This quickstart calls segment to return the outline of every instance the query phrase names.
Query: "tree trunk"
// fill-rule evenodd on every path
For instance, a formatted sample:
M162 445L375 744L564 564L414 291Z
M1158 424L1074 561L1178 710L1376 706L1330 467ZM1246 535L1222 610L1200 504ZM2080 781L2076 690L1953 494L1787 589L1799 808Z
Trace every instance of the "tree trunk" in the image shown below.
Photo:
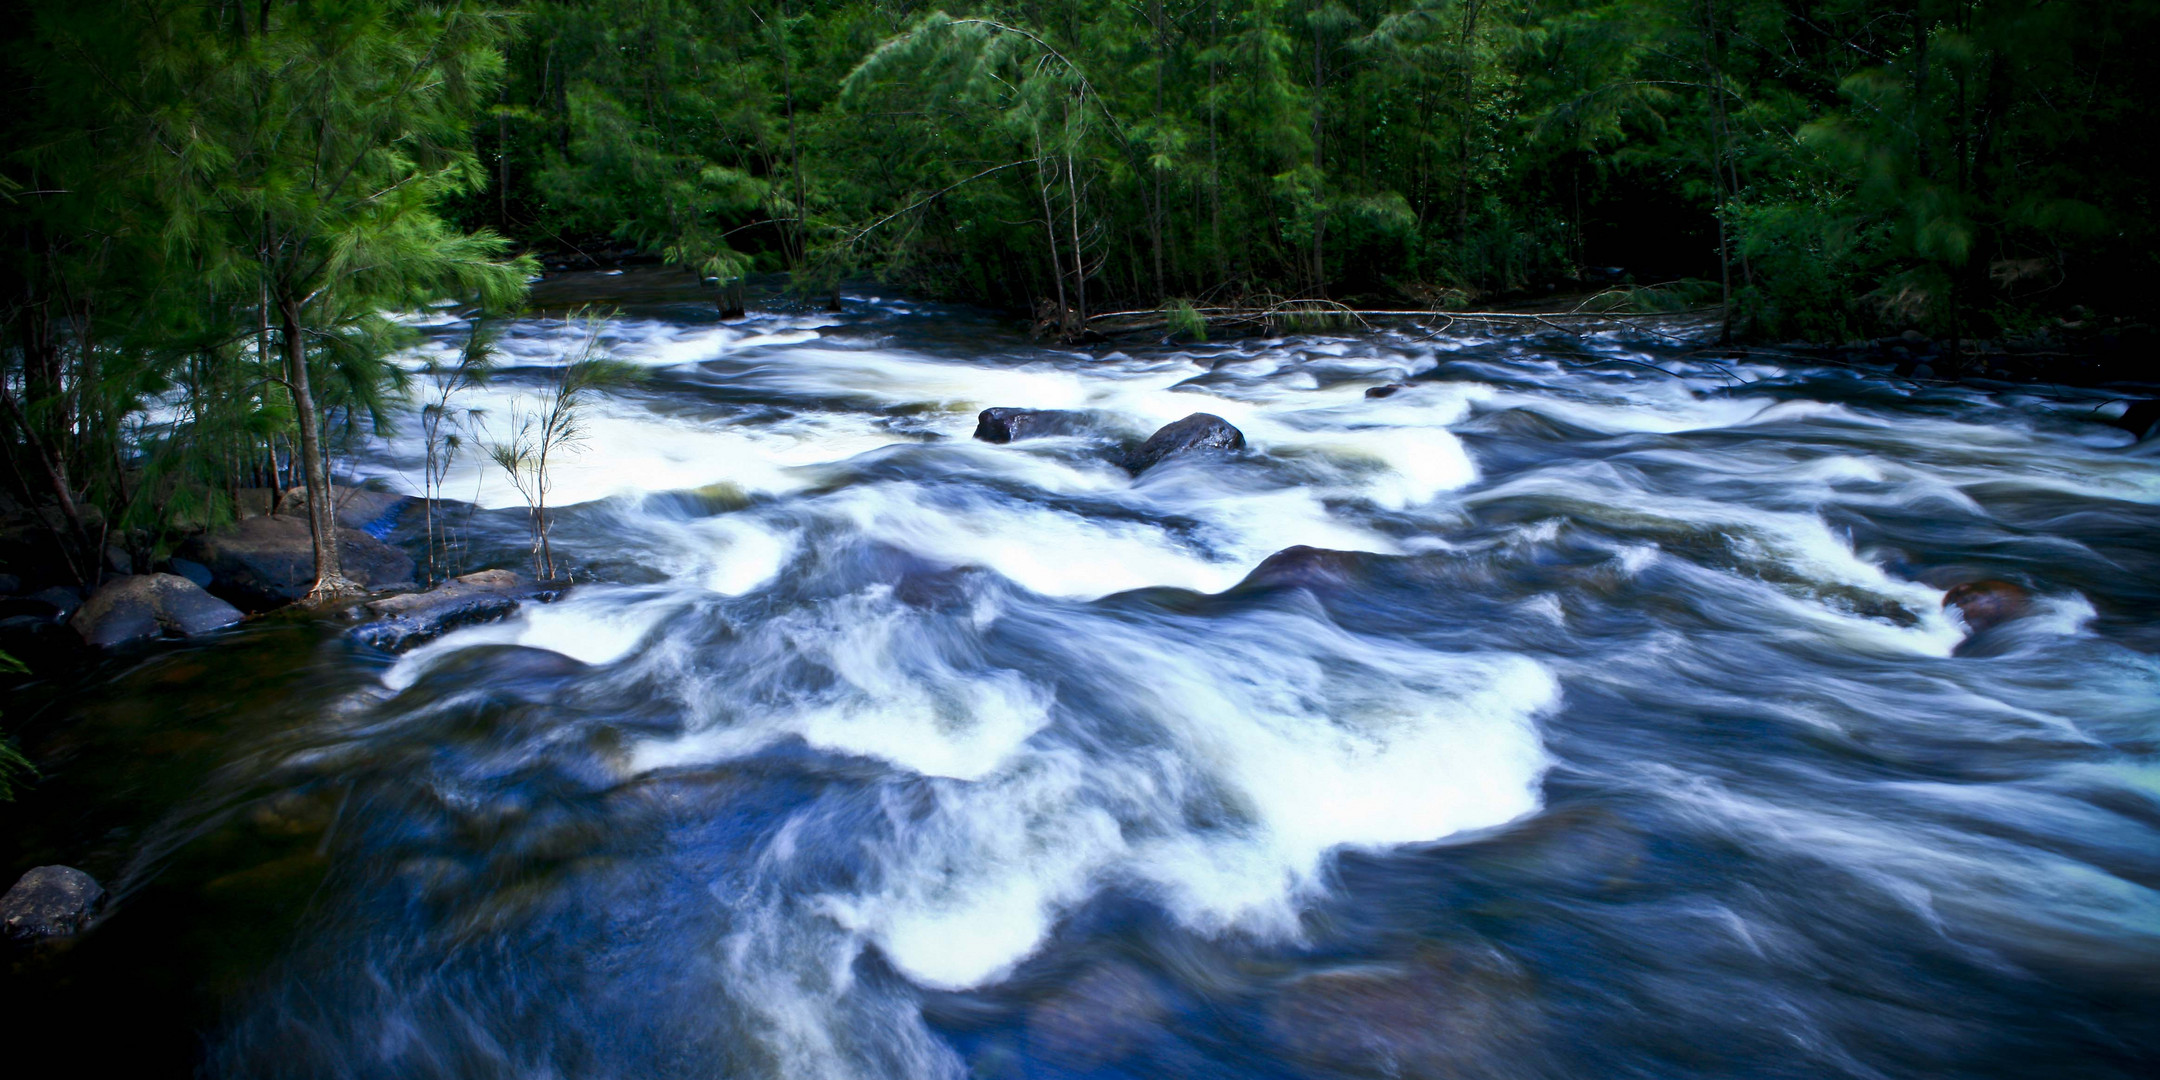
M306 499L312 536L316 579L307 597L311 601L351 595L363 591L360 585L343 574L337 541L333 494L320 439L320 424L310 385L297 301L288 297L280 300L282 338L288 378L295 408L303 470L306 478Z

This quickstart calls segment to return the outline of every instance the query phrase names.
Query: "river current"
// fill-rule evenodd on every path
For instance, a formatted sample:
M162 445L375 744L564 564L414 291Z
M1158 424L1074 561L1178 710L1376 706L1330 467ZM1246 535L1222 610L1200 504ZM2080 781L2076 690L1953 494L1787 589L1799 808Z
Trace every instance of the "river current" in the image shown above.
M2106 395L1918 386L1878 373L1699 358L1653 334L1482 336L1459 328L1059 350L962 311L863 299L844 314L768 314L725 325L659 309L603 323L604 348L644 376L589 403L584 448L554 464L555 550L577 582L561 600L391 656L294 617L114 661L41 707L51 782L32 797L73 814L21 848L90 837L116 901L81 950L82 984L135 1002L187 1001L183 1059L218 1077L1672 1077L2147 1076L2160 1061L2160 490L2154 450L2094 421ZM469 446L445 488L482 509L458 522L461 569L524 563L523 502ZM578 323L534 318L507 329L504 376L463 400L499 427L578 343ZM1246 452L1178 457L1133 477L1118 461L1154 428L1199 411L1240 427ZM1988 577L2031 589L2027 615L1974 633L1941 603L1949 586ZM411 421L339 463L351 478L417 491L420 447ZM968 437L985 406L1074 410L1074 433L991 446ZM1295 544L1344 554L1257 565Z

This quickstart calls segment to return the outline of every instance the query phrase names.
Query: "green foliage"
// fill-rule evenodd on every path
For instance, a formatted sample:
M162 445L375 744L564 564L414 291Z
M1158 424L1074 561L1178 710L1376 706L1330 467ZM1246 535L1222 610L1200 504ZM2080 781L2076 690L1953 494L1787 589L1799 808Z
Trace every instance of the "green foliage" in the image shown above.
M196 0L30 0L7 28L15 101L3 167L13 198L0 205L11 241L0 276L7 346L0 350L0 425L20 503L52 509L78 580L94 585L107 546L127 548L140 568L160 554L172 525L211 525L231 515L239 487L307 485L312 496L327 489L329 447L340 436L379 426L404 374L383 359L412 335L389 315L451 296L492 308L517 303L534 263L510 256L505 237L454 226L439 210L488 179L472 146L472 126L501 83L510 15L484 0L303 0L247 6ZM334 544L317 548L323 581L340 582Z

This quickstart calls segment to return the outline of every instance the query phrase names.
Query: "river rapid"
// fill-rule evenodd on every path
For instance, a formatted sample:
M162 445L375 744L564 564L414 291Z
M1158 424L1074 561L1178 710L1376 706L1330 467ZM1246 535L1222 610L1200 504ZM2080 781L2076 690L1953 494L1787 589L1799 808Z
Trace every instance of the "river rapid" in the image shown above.
M2146 1076L2160 1066L2160 479L2153 450L2093 421L2106 396L1914 386L1881 374L1696 359L1658 337L1428 335L1414 328L1191 345L1050 349L977 314L865 299L843 314L767 314L724 326L684 310L632 310L601 325L602 344L645 376L587 406L585 448L554 466L555 549L578 583L559 601L392 656L353 641L336 621L286 617L109 661L82 682L23 694L48 781L25 799L13 851L93 864L116 895L109 915L38 993L119 1026L150 1012L143 1060L223 1077L1673 1077ZM482 508L457 522L463 568L522 564L523 503L469 446L446 490ZM579 341L578 323L534 318L507 328L504 377L464 399L499 429ZM1179 457L1132 477L1119 456L1165 422L1213 412L1245 432L1245 453ZM1947 587L1986 577L2030 587L2026 616L1974 633L1941 604ZM413 422L340 462L352 477L416 491L421 450ZM1074 433L993 446L968 437L984 406L1075 410ZM456 346L461 323L427 319L436 351ZM1272 564L1293 544L1350 553Z

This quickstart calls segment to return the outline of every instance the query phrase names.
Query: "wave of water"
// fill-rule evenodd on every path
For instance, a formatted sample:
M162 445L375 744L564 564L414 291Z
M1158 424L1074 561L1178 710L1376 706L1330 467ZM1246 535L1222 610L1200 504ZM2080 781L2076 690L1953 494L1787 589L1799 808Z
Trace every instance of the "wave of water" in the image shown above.
M357 680L338 706L248 752L209 804L276 790L342 793L321 907L212 1040L220 1073L345 1075L1032 1076L2006 1075L2070 1061L2082 1075L2134 1075L2155 1060L2160 935L2160 766L2154 760L2160 481L2151 453L2089 420L2100 399L1914 388L1850 373L1711 363L1614 339L1426 340L1408 332L1093 352L1046 349L938 314L876 308L850 317L765 315L735 327L622 317L602 339L649 378L593 404L588 448L560 467L557 546L591 583L507 623L465 629L396 659L337 644L325 661ZM1124 472L1119 449L1196 410L1240 426L1249 452ZM509 374L470 402L499 417L574 345L577 327L531 321L508 333ZM1945 587L1982 576L2029 584L2035 613L1976 635L1941 605ZM518 497L471 455L445 489L477 497L482 548L515 560ZM984 406L1077 410L1083 433L994 446L967 437ZM410 433L379 442L351 463L359 474L410 489L419 451ZM1247 582L1262 559L1295 544L1356 554Z

